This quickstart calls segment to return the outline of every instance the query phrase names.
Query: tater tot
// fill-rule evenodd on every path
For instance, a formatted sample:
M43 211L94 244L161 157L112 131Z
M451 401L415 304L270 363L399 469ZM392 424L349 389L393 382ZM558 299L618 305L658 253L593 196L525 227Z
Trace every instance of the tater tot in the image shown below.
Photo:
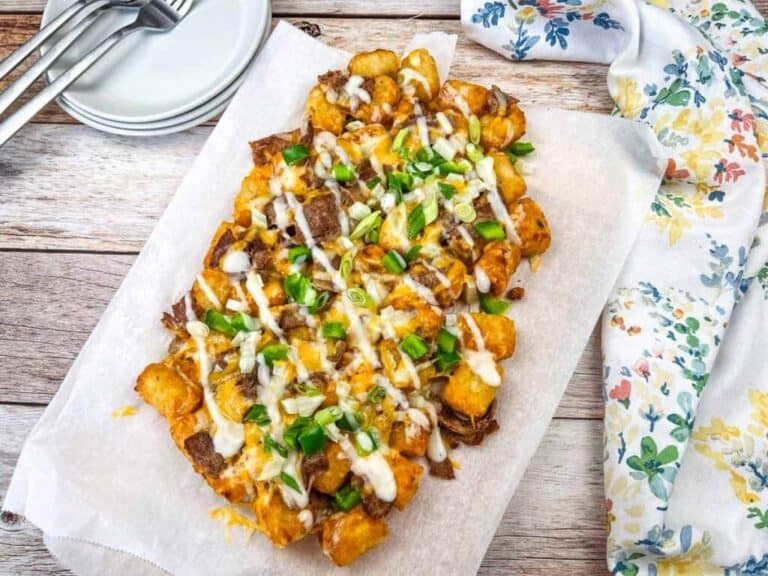
M380 76L389 76L394 78L398 71L400 62L398 56L393 52L389 50L378 49L371 51L358 53L350 60L349 69L350 74L357 75L367 78L374 78Z

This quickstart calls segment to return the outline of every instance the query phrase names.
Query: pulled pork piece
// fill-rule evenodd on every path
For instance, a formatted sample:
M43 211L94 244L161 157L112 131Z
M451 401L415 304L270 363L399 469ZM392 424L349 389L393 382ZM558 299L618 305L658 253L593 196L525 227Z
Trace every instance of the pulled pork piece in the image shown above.
M188 321L186 310L185 298L183 296L179 301L172 306L172 314L165 312L163 313L162 322L167 329L173 332L177 332L186 331L186 325Z
M484 437L498 430L498 424L494 418L496 406L495 399L488 410L483 416L473 419L444 405L438 415L438 420L441 427L457 437L463 443L469 445L478 445L483 441Z
M218 477L224 468L225 464L224 458L219 454L215 450L212 438L206 431L201 431L189 437L184 442L184 447L196 466L200 468L209 476L214 477Z
M270 161L270 157L280 152L293 143L293 132L284 133L272 135L250 143L254 164L257 166L265 164Z
M209 264L212 269L218 267L221 257L226 253L229 248L236 240L234 235L230 229L227 229L219 238L212 252Z
M387 515L391 509L393 505L392 503L386 502L378 498L375 494L371 493L363 499L362 504L367 514L372 518L379 519Z
M313 238L317 242L321 242L337 238L341 233L341 227L338 216L338 210L334 196L331 194L322 194L314 197L303 204L303 212ZM306 241L300 228L298 228L298 234L302 242Z
M436 462L428 458L429 470L429 475L445 479L454 479L455 475L453 466L449 458L445 458L442 462Z

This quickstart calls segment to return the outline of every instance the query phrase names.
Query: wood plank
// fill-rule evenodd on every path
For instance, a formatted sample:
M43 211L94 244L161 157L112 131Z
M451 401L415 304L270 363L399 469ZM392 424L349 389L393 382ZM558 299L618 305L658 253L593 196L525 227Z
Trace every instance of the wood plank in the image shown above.
M460 0L422 0L415 2L400 0L378 0L374 2L355 0L274 0L272 10L275 15L379 15L389 17L408 16L451 17L455 14L458 18ZM0 0L0 12L34 13L43 11L47 0Z
M550 428L523 479L499 527L480 571L483 576L525 574L529 576L556 574L567 574L575 576L603 576L608 573L604 567L605 539L602 481L602 423L598 421L556 420ZM0 522L0 574L19 574L39 576L43 574L65 574L45 550L39 531L22 519L6 515ZM40 407L0 406L0 500L5 493L13 467L24 438L42 411Z
M355 0L273 0L273 13L280 15L288 14L297 15L379 15L389 17L415 16L426 17L450 17L459 13L460 0L422 0L415 2L408 0L378 0L374 2ZM47 0L0 0L0 12L23 12L32 13L42 11ZM755 4L761 12L765 13L765 9L768 4L767 0L757 0Z
M58 388L69 367L133 262L134 256L130 255L0 252L0 309L4 311L0 321L0 361L5 375L0 381L0 400L6 402L47 404ZM557 413L557 417L601 418L603 409L600 388L601 366L598 335L595 331L580 361Z
M531 104L555 105L566 108L608 112L612 106L605 84L605 66L592 64L578 64L561 62L511 63L500 56L466 39L461 35L453 71L457 77L489 84L494 82ZM456 20L409 20L406 33L402 20L304 17L287 19L293 22L308 21L318 25L325 42L352 52L382 46L402 49L413 33L438 30L455 33L461 33L461 24ZM0 14L0 60L34 33L39 28L39 16L35 14ZM36 122L73 123L72 119L54 105L50 105L36 118ZM1 91L16 75L0 83Z

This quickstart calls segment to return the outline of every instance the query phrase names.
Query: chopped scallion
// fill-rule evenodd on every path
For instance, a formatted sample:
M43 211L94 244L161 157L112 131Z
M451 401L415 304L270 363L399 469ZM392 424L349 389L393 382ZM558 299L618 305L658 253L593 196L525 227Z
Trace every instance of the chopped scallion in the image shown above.
M408 214L407 221L407 234L409 239L413 239L421 233L426 224L426 220L423 206L420 204Z
M344 325L340 322L328 322L323 324L322 329L322 334L324 338L329 338L333 339L342 340L346 338L346 331Z
M406 261L396 250L391 250L385 254L381 261L382 265L390 272L394 274L402 274L408 265Z
M423 357L429 350L428 346L424 340L419 336L415 334L410 334L401 341L400 348L412 359L417 360Z
M243 418L243 422L253 422L260 426L265 426L269 424L271 420L267 412L266 406L262 404L254 404L246 413Z
M451 353L455 352L458 337L442 327L438 333L436 341L437 346L440 351L444 352Z
M480 308L485 312L491 314L503 314L508 310L510 303L504 300L496 298L480 293L479 298Z
M286 148L283 150L282 155L286 163L291 166L300 162L307 158L309 154L308 148L302 144L297 144Z
M490 221L477 222L474 226L475 231L484 239L489 240L503 240L506 236L505 231L501 224L497 221L494 220Z
M280 473L280 477L283 483L289 487L293 490L299 493L303 493L302 492L301 488L296 479L284 471Z
M339 182L347 182L351 181L356 178L356 174L352 168L344 164L335 164L332 170L332 175L333 179Z
M293 264L300 264L307 260L311 257L312 253L310 249L304 245L289 248L288 253L289 261Z

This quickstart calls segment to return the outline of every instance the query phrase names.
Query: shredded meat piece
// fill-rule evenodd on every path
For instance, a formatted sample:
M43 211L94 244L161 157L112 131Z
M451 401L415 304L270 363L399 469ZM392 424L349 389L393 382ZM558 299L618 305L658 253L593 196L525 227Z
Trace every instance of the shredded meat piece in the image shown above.
M495 220L496 218L495 214L488 200L487 194L483 194L473 201L473 205L477 215L477 221L479 222L491 220Z
M179 301L172 306L172 314L166 313L168 312L163 313L162 322L167 329L171 331L179 331L186 330L186 325L188 321L186 310L185 298L183 296Z
M229 248L236 240L234 235L230 229L227 229L219 238L212 252L209 264L211 268L215 268L219 266L220 258L226 253Z
M209 433L205 431L201 431L187 438L184 442L185 449L195 464L204 470L206 474L212 477L218 477L224 468L225 464L224 458L215 451L213 441Z
M280 328L287 331L297 328L306 326L306 321L299 313L297 308L291 307L292 308L287 308L282 311L279 322Z
M254 164L258 166L268 163L271 156L280 152L291 144L293 139L293 132L284 133L272 135L250 143Z
M342 340L337 340L334 345L334 350L333 354L328 356L328 360L336 365L337 369L341 362L344 354L347 348L346 342Z
M338 70L334 71L330 71L319 76L318 77L318 82L338 92L344 87L349 77L346 72Z
M310 484L314 477L328 470L329 466L329 463L325 452L318 452L318 453L305 457L302 462L302 473L305 483Z
M525 291L523 287L514 287L507 292L507 297L511 300L519 300L523 298L525 294Z
M269 248L258 239L254 239L248 246L247 249L250 259L252 268L259 270L265 270L269 265L271 261L271 254Z
M486 436L498 430L498 424L494 418L496 406L495 400L484 415L478 418L473 419L444 405L438 415L438 420L441 428L454 434L463 443L469 445L476 445L481 443Z
M441 462L436 462L428 459L429 467L429 475L445 479L454 479L455 475L453 466L448 458L446 458Z
M375 170L368 159L366 159L358 166L357 170L359 179L366 182L377 176L377 174Z
M312 236L316 242L322 242L337 238L341 233L341 228L338 217L338 210L334 196L331 194L322 194L314 197L303 204L303 212ZM306 242L300 228L296 231L301 241Z
M257 397L257 387L258 383L256 370L253 370L249 373L241 375L238 381L238 387L243 397L249 400L255 400Z
M432 290L436 288L441 284L436 274L431 270L420 264L417 264L412 267L410 274L415 281Z
M371 518L378 519L387 515L392 507L392 503L386 502L378 498L375 494L371 493L363 499L362 503L366 512Z

